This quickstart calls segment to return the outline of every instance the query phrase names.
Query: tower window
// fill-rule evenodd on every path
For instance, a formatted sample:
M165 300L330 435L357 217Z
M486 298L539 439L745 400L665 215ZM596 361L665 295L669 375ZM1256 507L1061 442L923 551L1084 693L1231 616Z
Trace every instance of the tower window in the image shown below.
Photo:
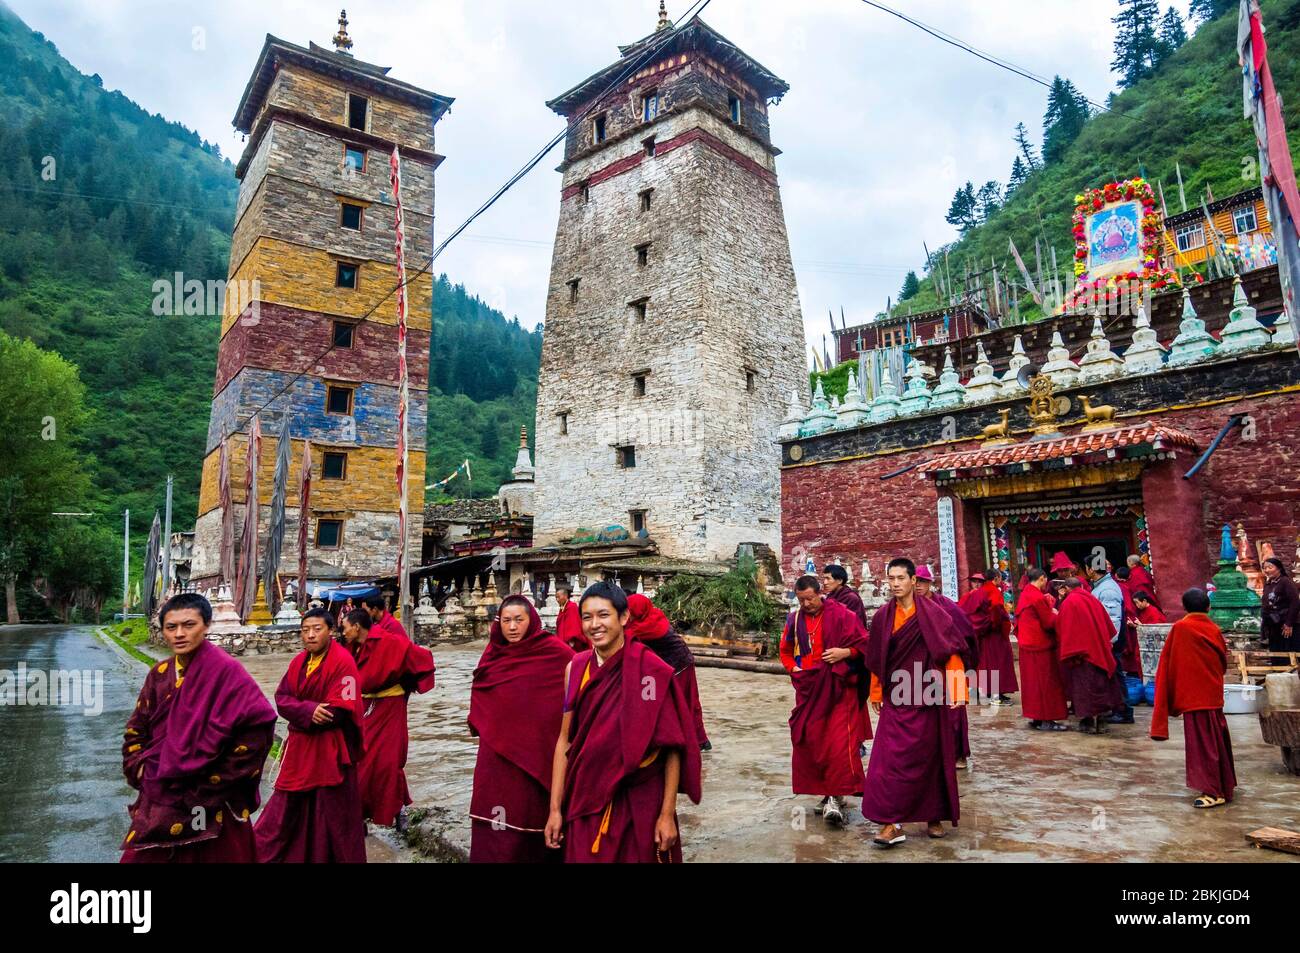
M635 447L631 445L622 446L616 447L616 463L619 468L636 468L636 462Z
M645 530L646 524L646 515L647 511L643 509L635 509L629 511L629 520L632 533L637 534Z
M647 157L653 157L656 153L655 137L650 137L642 141L644 152Z
M582 181L578 187L578 197L580 202L585 204L590 200L590 185L588 181Z
M642 267L648 266L648 254L651 243L647 242L639 245L635 246L637 264Z
M636 322L643 322L646 320L648 308L648 298L643 298L629 303L629 307L631 310L633 318Z
M731 120L733 123L740 124L741 120L741 103L739 97L731 94L728 99L728 107Z
M652 194L655 189L649 188L638 193L639 197L639 201L640 211L644 213L649 211L651 207Z
M343 521L336 519L318 519L317 526L315 544L318 549L337 549L341 547L343 532Z
M644 397L646 393L647 374L643 373L633 374L633 393L635 397Z
M363 206L345 202L341 204L340 223L342 228L360 231L362 229L363 211Z
M578 300L578 296L580 279L574 278L567 282L569 290L569 304L576 304Z
M358 280L358 267L356 264L344 262L337 262L336 269L336 287L348 289L356 289Z
M337 321L333 322L332 345L336 348L350 349L354 346L355 330L356 325L346 321Z
M755 392L757 380L756 373L752 370L745 370L746 391L751 394Z
M354 387L331 384L327 386L326 401L326 413L348 416L352 415Z
M557 414L559 425L559 431L561 435L568 435L568 412L561 412Z
M657 89L652 89L645 94L642 98L642 105L643 121L648 122L652 121L657 118L659 107L659 95Z
M368 99L354 94L348 94L348 125L352 128L363 131L367 130L368 106Z
M344 145L344 167L346 171L365 172L366 158L366 151L359 147L348 145Z
M340 451L328 451L323 454L322 475L324 479L337 480L346 480L347 458L347 453Z
M592 130L592 138L593 144L598 144L606 141L606 128L607 118L606 114L602 113L593 119Z

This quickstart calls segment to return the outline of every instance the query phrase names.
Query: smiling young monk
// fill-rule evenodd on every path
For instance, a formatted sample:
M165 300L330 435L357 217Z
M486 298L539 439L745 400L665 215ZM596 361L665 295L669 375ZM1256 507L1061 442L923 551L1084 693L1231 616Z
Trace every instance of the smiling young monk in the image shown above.
M549 813L553 758L562 723L565 672L575 653L565 644L545 632L535 608L521 595L510 595L503 602L491 627L489 642L473 674L468 724L479 743L471 801L471 863L532 863L561 860L560 851L546 848L544 829Z
M691 709L671 666L640 642L624 636L629 617L627 594L617 585L601 581L588 588L579 603L583 629L593 648L576 654L566 672L563 721L554 752L549 816L545 828L546 844L553 848L563 845L565 862L680 862L682 857L676 810L679 789L697 804L700 800L701 762Z
M150 668L124 732L123 769L127 782L140 793L129 809L131 825L122 845L122 863L159 862L256 862L257 855L250 814L258 808L260 775L273 740L275 713L242 663L205 640L213 613L207 599L195 593L183 593L169 599L158 613L163 635L174 655Z

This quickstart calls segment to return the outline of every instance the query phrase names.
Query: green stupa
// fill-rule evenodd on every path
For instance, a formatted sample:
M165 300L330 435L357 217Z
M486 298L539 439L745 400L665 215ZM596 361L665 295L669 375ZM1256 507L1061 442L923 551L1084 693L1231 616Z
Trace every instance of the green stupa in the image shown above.
M1257 632L1261 613L1261 601L1254 591L1250 588L1246 577L1237 567L1237 553L1233 544L1230 525L1225 524L1222 531L1221 549L1217 572L1213 578L1214 590L1211 594L1210 618L1225 632L1233 631L1236 623L1241 619L1253 620Z

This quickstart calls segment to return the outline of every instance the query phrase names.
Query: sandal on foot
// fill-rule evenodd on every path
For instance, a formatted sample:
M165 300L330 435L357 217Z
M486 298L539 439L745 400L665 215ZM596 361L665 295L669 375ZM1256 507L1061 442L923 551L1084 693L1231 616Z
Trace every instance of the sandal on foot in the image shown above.
M1196 798L1193 803L1193 807L1201 809L1213 808L1227 804L1226 798L1203 795Z

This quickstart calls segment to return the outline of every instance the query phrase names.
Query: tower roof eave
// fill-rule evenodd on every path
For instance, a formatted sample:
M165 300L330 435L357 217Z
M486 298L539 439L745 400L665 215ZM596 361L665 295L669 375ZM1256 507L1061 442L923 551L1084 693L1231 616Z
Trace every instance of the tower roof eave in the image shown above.
M664 53L676 52L684 49L709 49L722 63L744 77L764 98L780 98L788 91L789 85L701 20L696 18L673 31L670 37L660 49ZM621 59L599 71L547 103L548 108L563 116L567 116L592 97L615 76L627 67L628 60L650 48L655 41L662 39L662 33L657 31L628 45L619 47Z
M328 50L313 43L308 47L302 47L268 34L240 101L232 123L237 131L248 133L274 78L278 64L285 62L294 63L315 71L339 78L393 99L431 110L433 123L437 122L455 100L387 76L390 68L363 62L350 55Z

